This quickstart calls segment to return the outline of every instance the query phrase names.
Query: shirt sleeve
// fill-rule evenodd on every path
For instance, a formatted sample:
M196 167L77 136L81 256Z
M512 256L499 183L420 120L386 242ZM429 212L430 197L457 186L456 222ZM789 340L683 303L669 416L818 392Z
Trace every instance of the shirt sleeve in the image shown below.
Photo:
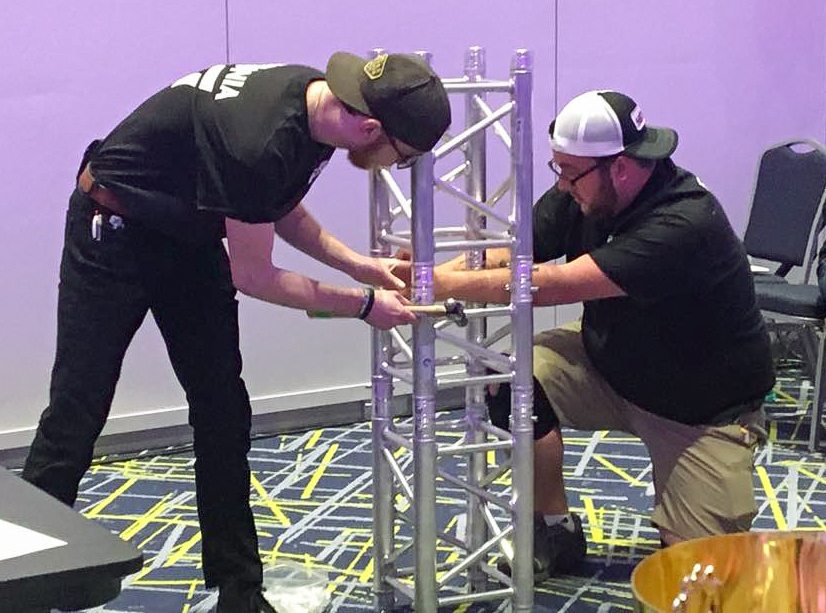
M269 98L262 93L265 83L264 77L273 71L263 70L250 75L238 96L218 100L210 93L198 92L195 104L195 136L200 158L198 181L197 204L199 209L217 212L231 218L250 223L262 223L272 221L283 214L292 201L291 177L288 173L295 151L296 143L289 119L292 107L288 100L282 107L280 98ZM271 143L276 142L284 146L273 147Z
M572 228L572 213L570 199L554 186L543 194L533 207L533 249L535 262L545 262L553 260L566 254L567 238Z

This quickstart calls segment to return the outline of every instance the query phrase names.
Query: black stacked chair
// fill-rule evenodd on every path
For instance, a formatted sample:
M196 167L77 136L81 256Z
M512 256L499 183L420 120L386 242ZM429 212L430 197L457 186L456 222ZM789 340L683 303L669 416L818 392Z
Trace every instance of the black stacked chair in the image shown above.
M826 146L812 139L796 139L782 142L767 149L761 156L744 243L748 255L778 266L775 271L754 274L758 304L770 324L790 322L803 326L802 335L806 364L814 379L814 395L809 449L813 451L819 447L824 398L822 391L826 366L824 355L826 348L826 304L812 275L818 251L818 236L822 228L823 208L826 197ZM788 275L796 266L802 268L802 280L793 282Z

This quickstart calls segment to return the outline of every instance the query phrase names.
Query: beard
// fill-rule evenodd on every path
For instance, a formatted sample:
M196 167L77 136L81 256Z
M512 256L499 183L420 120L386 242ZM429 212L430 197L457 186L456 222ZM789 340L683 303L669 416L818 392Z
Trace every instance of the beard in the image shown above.
M347 156L349 161L358 168L365 170L372 170L378 168L382 165L378 161L376 153L382 146L369 145L371 146L363 147L356 149L349 149Z
M350 150L347 155L348 159L352 164L358 168L365 170L370 170L369 157L365 154L363 150Z
M599 222L607 221L615 215L618 201L618 194L609 176L604 176L599 189L592 199L590 205L587 210L580 204L583 214L589 219Z

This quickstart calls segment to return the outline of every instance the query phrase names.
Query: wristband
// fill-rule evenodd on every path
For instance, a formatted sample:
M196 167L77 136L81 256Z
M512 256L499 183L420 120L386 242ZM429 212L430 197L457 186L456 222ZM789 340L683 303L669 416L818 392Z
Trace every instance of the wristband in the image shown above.
M336 316L330 311L306 311L307 316L310 318L333 318Z
M358 319L365 320L369 315L373 307L375 300L375 289L372 287L365 287L363 301L359 310L356 316Z

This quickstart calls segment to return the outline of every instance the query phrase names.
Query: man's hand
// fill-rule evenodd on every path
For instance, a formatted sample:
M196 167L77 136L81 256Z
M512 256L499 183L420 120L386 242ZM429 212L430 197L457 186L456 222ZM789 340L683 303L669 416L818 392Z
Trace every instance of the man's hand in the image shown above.
M391 272L403 285L403 289L399 289L403 295L408 298L410 297L411 287L411 278L412 262L408 260L392 259L392 263L388 266Z
M387 330L398 325L411 324L416 321L416 315L405 307L410 304L409 300L397 292L390 290L376 290L375 295L374 304L369 314L366 319L367 323L383 330Z
M456 275L451 276L451 273L457 272L452 262L446 262L433 267L433 288L436 299L442 299L452 297L450 281L456 278ZM405 287L401 292L405 297L410 298L412 285L411 278L413 264L410 260L404 259L392 259L392 274L404 282ZM465 271L457 271L461 273Z
M353 269L351 274L352 278L363 284L397 290L403 290L406 286L406 281L401 277L395 274L395 270L399 264L410 264L393 258L374 258L362 256ZM409 279L409 265L408 267L408 281Z

